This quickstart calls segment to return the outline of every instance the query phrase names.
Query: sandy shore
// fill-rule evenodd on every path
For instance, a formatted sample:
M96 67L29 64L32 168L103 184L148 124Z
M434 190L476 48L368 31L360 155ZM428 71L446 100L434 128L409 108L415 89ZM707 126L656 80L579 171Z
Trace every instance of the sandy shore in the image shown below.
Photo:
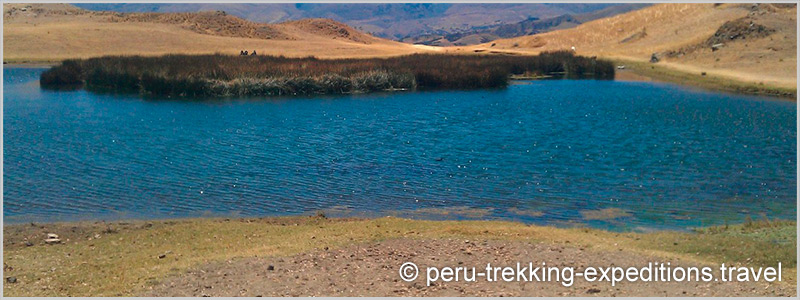
M615 80L628 81L641 81L650 82L654 81L665 82L711 90L750 95L759 95L772 96L785 100L796 101L797 95L796 82L789 82L785 80L780 83L773 83L760 81L747 78L740 78L686 69L677 68L661 64L620 59L615 59L615 64L626 68L615 72Z
M657 79L638 73L632 70L626 69L618 70L615 72L615 76L614 80L619 81L624 81L645 82L653 82L658 81Z
M231 219L203 219L8 225L4 227L4 296L204 296L586 296L762 296L789 296L795 294L796 252L796 222L767 221L689 232L620 233L583 228L556 228L495 221L425 221L394 218L362 219L332 219L316 216L302 217ZM564 287L560 283L440 282L428 287L422 276L411 282L400 281L398 269L407 260L424 267L502 265L543 261L555 266L571 266L577 269L589 266L637 266L666 261L682 266L717 266L722 263L751 267L769 266L782 261L783 282L709 283L622 283L612 287L609 282L588 282L576 279L573 287ZM48 245L44 240L49 233L57 234L61 242Z

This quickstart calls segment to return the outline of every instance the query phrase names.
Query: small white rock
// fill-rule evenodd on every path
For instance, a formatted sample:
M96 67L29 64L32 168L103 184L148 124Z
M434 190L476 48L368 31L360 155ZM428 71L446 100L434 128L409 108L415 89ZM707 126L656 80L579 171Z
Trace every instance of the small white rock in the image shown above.
M57 238L49 238L44 240L44 242L47 244L57 244L61 243L61 240Z

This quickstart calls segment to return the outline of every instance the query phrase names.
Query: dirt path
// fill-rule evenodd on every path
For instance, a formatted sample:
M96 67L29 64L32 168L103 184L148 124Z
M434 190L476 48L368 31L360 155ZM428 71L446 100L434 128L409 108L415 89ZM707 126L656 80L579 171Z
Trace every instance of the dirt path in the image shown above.
M605 267L610 266L645 266L651 262L662 262L664 260L623 251L602 251L540 243L452 239L421 240L408 238L400 238L372 244L312 252L283 258L269 258L253 257L203 265L175 277L165 279L139 294L145 296L790 296L796 294L791 284L747 283L663 283L623 282L613 287L607 282L587 282L577 276L572 287L565 287L557 282L540 283L488 282L480 276L476 282L437 282L431 287L426 286L425 267L459 266L484 268L488 262L495 266L515 266L517 262L540 264L543 260L549 266L572 266L580 270L587 266ZM398 269L407 260L419 265L420 275L413 283L400 280ZM697 266L689 261L670 260L672 266Z

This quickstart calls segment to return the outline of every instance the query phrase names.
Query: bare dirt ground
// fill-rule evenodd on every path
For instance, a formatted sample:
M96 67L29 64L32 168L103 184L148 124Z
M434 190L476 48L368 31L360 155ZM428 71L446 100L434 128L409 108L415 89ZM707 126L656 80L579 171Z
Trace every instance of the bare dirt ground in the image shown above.
M487 296L582 296L586 295L607 296L720 296L751 295L790 296L795 294L796 254L796 222L772 220L751 221L740 225L707 228L689 232L664 231L641 233L623 233L584 228L560 228L499 221L427 221L388 217L372 219L339 219L318 215L268 218L214 218L10 224L3 226L3 296L10 296L311 296L315 295L336 296L445 296L454 295ZM508 283L504 282L442 283L426 287L425 267L469 267L484 268L488 262L497 267L515 266L517 262L525 264L546 262L548 266L570 266L581 272L585 267L633 266L641 268L652 262L669 262L673 265L718 267L720 263L742 267L767 267L783 261L782 282L732 283L622 283L613 287L607 282L586 282L576 277L575 286L565 287L558 283ZM423 274L412 283L401 281L398 267L409 261L417 264ZM55 233L61 242L48 243L47 239ZM587 212L584 216L593 218L600 214Z
M581 270L585 267L630 266L640 267L665 260L629 252L592 250L583 248L532 242L450 239L423 239L401 238L332 250L321 250L293 256L273 258L253 257L206 264L192 269L183 274L164 279L139 295L146 296L705 296L792 296L795 292L789 285L762 283L749 283L693 282L689 283L637 282L622 282L613 287L607 282L588 282L576 277L574 286L566 287L558 282L489 282L479 276L477 282L438 282L426 287L425 267L429 266L444 267L473 267L485 269L487 263L497 266L515 266L517 262L540 264L545 261L548 266L571 266ZM406 282L400 279L398 271L402 264L409 261L419 265L420 275L414 282ZM699 266L694 263L672 259L671 266Z

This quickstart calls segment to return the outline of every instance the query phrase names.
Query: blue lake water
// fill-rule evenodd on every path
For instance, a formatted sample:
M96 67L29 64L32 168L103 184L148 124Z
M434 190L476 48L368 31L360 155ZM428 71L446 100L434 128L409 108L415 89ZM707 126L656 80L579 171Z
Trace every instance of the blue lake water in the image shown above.
M369 216L390 215L447 219L505 219L538 224L579 225L623 230L678 229L743 221L747 216L794 219L796 214L796 106L792 101L700 91L670 84L587 80L560 80L521 82L499 90L409 92L305 98L201 100L149 99L133 95L96 94L84 91L48 91L40 89L37 78L43 69L4 68L4 117L3 214L6 222L53 221L88 219L298 215L324 211L336 215Z

